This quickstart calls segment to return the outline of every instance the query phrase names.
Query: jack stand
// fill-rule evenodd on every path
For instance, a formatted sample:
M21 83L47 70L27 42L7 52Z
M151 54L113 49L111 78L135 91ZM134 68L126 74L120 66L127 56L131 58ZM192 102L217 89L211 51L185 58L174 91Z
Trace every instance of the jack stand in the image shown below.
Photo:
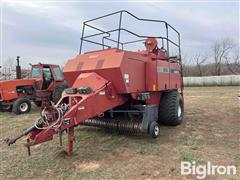
M28 156L31 156L31 152L29 143L30 141L31 140L27 139L27 145L28 143L27 148L28 152Z
M70 127L68 130L68 152L67 152L69 156L71 156L73 152L73 143L75 140L74 131L74 127Z

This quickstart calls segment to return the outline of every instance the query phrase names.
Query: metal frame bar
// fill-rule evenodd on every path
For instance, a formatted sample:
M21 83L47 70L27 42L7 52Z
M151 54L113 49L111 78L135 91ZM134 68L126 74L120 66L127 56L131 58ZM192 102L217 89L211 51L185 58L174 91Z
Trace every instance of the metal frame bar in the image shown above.
M124 43L120 41L121 37L121 31L124 31L129 33L137 37L142 38L147 38L150 36L141 36L133 32L121 27L122 23L123 13L125 13L136 19L140 21L152 22L161 23L165 24L166 30L166 37L159 36L155 37L153 35L153 38L160 39L162 40L162 46L164 46L164 40L166 40L167 44L167 52L169 57L169 43L170 43L177 47L179 52L180 60L181 62L181 57L180 38L180 34L178 31L165 21L159 20L147 19L139 18L131 13L125 10L121 10L123 11L119 11L102 16L86 21L83 24L80 47L79 54L81 54L82 50L83 41L91 42L95 44L102 45L104 50L104 47L112 48L111 47L104 44L104 39L117 43L117 47L118 49L121 44L122 46L122 50L124 44L129 44L142 41L144 40L141 40L125 42ZM115 15L119 13L119 24L118 29L111 30L109 31L105 31L101 29L97 28L92 25L88 24L93 21L94 21L111 16ZM98 31L100 31L101 32L96 34L85 36L84 37L85 27L85 26L87 26L94 29ZM108 35L103 37L102 43L103 44L92 41L86 39L92 37L96 36L101 35L103 34L107 34ZM177 34L178 38L178 42L176 42L172 41L169 37L169 29L173 30ZM118 39L117 41L113 39L109 38L111 36L110 32L111 33L117 31L118 31Z
M83 41L84 41L88 38L95 37L93 36L98 36L104 34L108 34L107 38L108 36L109 37L111 32L119 31L123 31L128 32L128 33L140 38L148 38L149 36L141 36L126 29L122 28L118 29L116 29L108 31L103 31L103 32L91 35L90 35L83 37ZM164 39L171 43L177 47L179 47L179 45L166 37L158 36L150 36L152 37L158 39ZM117 41L116 41L112 39L108 38L108 40L110 40L114 42L118 42L120 44L127 44L132 43L135 41L123 42L125 43ZM138 40L135 42L141 41L143 40ZM104 37L105 38L106 40L106 37Z

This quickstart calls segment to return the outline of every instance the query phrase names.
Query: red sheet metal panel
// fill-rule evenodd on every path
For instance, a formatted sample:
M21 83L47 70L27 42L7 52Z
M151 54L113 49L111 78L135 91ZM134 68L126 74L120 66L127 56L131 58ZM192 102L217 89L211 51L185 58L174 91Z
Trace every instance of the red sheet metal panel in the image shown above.
M108 81L112 83L114 87L119 94L132 93L151 91L161 91L171 89L177 89L180 85L180 74L179 67L178 63L170 63L164 59L162 60L156 58L156 56L143 54L138 52L124 51L116 49L109 49L107 50L90 52L85 54L79 55L74 59L70 60L65 66L63 72L69 85L72 86L74 82L80 73L85 73L94 72L101 76Z
M146 91L157 91L157 83L158 85L157 80L157 61L147 61L146 64Z
M145 90L145 84L146 80L145 71L145 61L142 61L138 59L134 59L128 58L126 57L123 62L121 66L121 71L123 80L126 87L125 92L121 92L124 93L129 93L140 92L144 92Z
M176 89L180 88L181 77L180 68L179 64L177 63L170 63L170 89Z
M167 61L157 60L157 84L158 82L157 87L158 91L166 90L169 89L169 81L170 77L169 70L169 63Z
M11 80L1 81L0 83L0 87L1 95L3 100L6 101L12 100L18 98L18 94L16 88L16 87L21 86L34 86L34 83L35 79L18 79L16 80Z
M120 91L124 91L125 86L124 86L123 82L120 77L121 77L120 65L121 65L123 57L124 52L116 49L106 49L108 50L99 51L95 51L80 55L79 55L75 58L68 61L63 70L64 76L65 76L67 81L70 85L71 86L74 82L80 73L93 72L95 72L100 75L104 78L109 81L117 81L120 83L115 87Z
M145 91L145 84L146 80L145 71L145 63L147 58L140 54L135 52L116 50L118 49L110 49L106 50L100 51L95 51L87 54L79 55L74 59L70 60L65 66L63 72L65 76L68 83L72 86L72 85L80 73L95 72L107 80L112 82L118 93L125 93L140 92Z

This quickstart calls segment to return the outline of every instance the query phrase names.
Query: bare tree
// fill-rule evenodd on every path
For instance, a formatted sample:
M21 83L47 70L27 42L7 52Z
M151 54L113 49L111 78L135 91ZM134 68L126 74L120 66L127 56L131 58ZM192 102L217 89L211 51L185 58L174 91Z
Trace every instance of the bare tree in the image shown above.
M206 56L203 56L199 53L195 54L192 58L192 61L195 62L198 72L199 76L203 76L202 69L202 64L206 62L207 58Z
M225 59L226 64L229 71L234 74L240 74L240 67L239 52L239 47L237 46L236 45L235 50L233 54L231 59L227 57L224 57Z
M3 62L0 75L0 79L2 80L11 79L12 75L14 74L13 69L14 69L14 65L15 61L14 58L8 58Z
M6 67L13 68L15 64L15 59L11 57L12 58L7 58L3 63L3 67Z
M233 49L234 45L234 44L232 40L228 38L226 38L220 41L215 42L215 44L213 46L214 66L215 64L215 75L221 75L221 67L224 59L225 59L229 57L229 52Z
M182 62L182 66L183 76L188 76L189 72L188 66L189 62L186 54L183 54L181 57Z

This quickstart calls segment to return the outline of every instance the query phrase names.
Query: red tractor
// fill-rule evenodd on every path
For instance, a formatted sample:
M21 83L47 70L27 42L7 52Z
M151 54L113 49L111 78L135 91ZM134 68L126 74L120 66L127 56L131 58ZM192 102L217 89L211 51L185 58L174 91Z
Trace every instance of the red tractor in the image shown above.
M28 113L31 109L31 102L34 102L37 106L41 106L44 103L49 103L51 99L52 101L56 102L60 99L62 92L67 86L66 82L64 82L63 76L59 66L50 64L37 64L33 65L32 64L31 75L28 79L22 79L10 80L0 81L0 109L3 111L12 111L16 114Z
M54 135L59 134L61 143L62 132L66 131L68 134L68 154L71 155L73 150L74 132L74 127L78 125L83 125L101 127L122 132L127 131L135 133L146 133L155 139L159 134L160 130L159 123L174 126L181 124L183 120L184 103L183 98L183 90L182 71L180 51L180 34L170 25L164 21L141 19L126 11L120 11L84 22L80 48L80 54L67 62L63 70L64 76L69 86L65 91L60 100L54 105L45 107L42 112L40 118L28 129L15 138L5 140L8 145L15 143L15 141L25 135L28 135L26 146L27 146L30 154L30 146L48 141L52 139ZM160 36L140 35L123 27L122 21L125 14L132 17L141 22L152 22L156 24L163 24L166 31L166 36ZM116 29L106 30L93 26L100 19L119 15L119 23ZM87 52L82 55L83 45L86 42L101 46L101 50ZM145 50L135 51L125 50L125 45L138 43L142 44L144 41ZM139 38L138 40L123 42L121 36L123 32ZM170 30L177 35L177 43L170 39L168 34ZM97 33L89 35L84 34L87 28L97 31ZM177 48L174 55L170 57L170 44ZM92 37L102 36L100 42L92 40ZM112 38L114 34L118 34L116 38ZM161 48L157 47L161 42Z

